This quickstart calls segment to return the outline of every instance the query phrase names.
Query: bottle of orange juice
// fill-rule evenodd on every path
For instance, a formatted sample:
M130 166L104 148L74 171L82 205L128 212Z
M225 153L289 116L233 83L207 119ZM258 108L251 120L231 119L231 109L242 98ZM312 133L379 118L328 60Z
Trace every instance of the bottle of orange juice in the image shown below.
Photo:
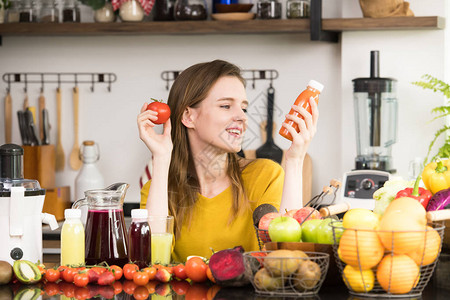
M311 107L309 101L310 98L313 97L317 104L319 99L319 95L323 89L324 85L314 80L310 80L308 84L306 89L298 96L294 104L295 105L300 106L306 109L311 114ZM282 126L279 132L279 134L287 139L292 141L292 137L286 128ZM290 125L298 132L300 131L297 124L294 121L287 119L283 122ZM291 109L289 113L290 115L294 115L303 118L299 113Z

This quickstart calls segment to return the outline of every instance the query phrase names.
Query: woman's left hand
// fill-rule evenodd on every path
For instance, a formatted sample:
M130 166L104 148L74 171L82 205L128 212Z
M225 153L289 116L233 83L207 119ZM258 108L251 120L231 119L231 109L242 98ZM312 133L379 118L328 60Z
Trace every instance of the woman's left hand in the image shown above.
M290 148L286 151L285 156L285 160L296 160L301 159L302 162L308 150L309 145L315 134L317 130L317 125L319 114L317 104L312 97L309 100L311 108L311 115L307 110L300 106L294 105L292 107L295 111L299 113L303 118L288 114L286 117L289 120L291 120L297 124L300 130L297 134L296 130L292 126L285 123L281 124L289 131L293 138Z

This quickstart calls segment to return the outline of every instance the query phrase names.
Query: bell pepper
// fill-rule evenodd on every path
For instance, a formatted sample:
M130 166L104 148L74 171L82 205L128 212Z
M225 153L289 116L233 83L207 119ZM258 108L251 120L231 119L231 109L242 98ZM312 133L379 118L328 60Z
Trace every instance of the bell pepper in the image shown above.
M438 160L434 162L429 163L424 169L422 173L422 177L426 188L434 194L441 190L446 189L450 187L450 159L444 160Z
M413 188L409 187L399 191L396 195L395 199L404 197L408 197L412 198L417 199L422 206L426 209L429 202L432 197L432 192L426 189L419 187L421 176L419 175L415 182L414 186Z

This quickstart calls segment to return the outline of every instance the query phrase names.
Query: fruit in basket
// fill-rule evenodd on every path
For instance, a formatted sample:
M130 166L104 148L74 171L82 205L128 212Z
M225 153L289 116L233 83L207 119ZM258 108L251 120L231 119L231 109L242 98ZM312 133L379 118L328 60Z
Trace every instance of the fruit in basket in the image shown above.
M316 287L320 280L321 276L321 270L319 265L315 262L309 260L303 262L299 267L298 271L295 274L293 280L293 285L297 290L302 291L310 290Z
M270 222L268 229L268 233L271 241L276 242L297 242L301 241L301 236L302 230L300 225L294 218L282 216L274 219Z
M360 293L369 292L374 288L375 275L371 269L364 270L360 270L358 267L354 267L350 265L346 265L343 271L343 280L346 286L353 291Z
M316 230L319 225L323 221L320 219L310 219L312 220L307 220L301 225L302 231L302 241L305 242L317 243L317 239L316 234L317 236Z
M269 225L273 219L282 216L280 213L276 212L270 212L272 213L267 213L261 217L261 218L258 224L258 228L262 230L268 230Z
M316 227L316 241L317 243L326 244L334 244L333 226L332 228L329 223L333 222L334 230L336 237L336 243L339 243L341 237L344 231L343 227L342 229L341 229L337 227L342 227L342 222L340 221L334 221L334 220L330 218L325 218L327 219L322 220L318 227L317 229Z
M254 283L258 290L271 291L281 288L284 284L284 279L281 277L273 276L272 277L270 272L265 268L262 268L256 272L254 278Z
M425 208L415 199L406 197L396 199L390 203L380 221L378 235L385 248L397 254L408 253L412 252L420 248L423 248L425 237L424 235L427 221Z
M300 264L300 263L304 261L300 258L301 254L297 252L296 254L290 250L283 249L277 250L271 252L265 257L264 262L264 266L269 272L273 276L279 276L281 275L288 276L296 272Z
M269 213L276 213L278 212L276 208L273 205L266 203L259 205L253 212L252 218L253 216L253 222L255 227L259 227L259 225L261 218L265 215ZM268 228L268 223L267 226Z
M406 254L414 260L417 265L421 266L427 265L433 263L436 259L439 253L441 244L441 238L439 234L436 230L429 226L427 226L427 230L425 234L425 242L423 247L419 248L412 252Z
M412 258L404 254L396 254L388 253L381 261L377 268L376 275L378 282L385 291L394 294L404 294L410 292L412 288L417 285L419 278L419 268Z
M360 229L372 229L372 230L377 228L379 223L379 216L370 210L363 208L355 208L351 209L344 214L342 222L344 228Z
M239 246L232 249L227 249L216 252L210 257L209 263L209 267L214 278L217 284L221 286L241 286L245 285L249 283L249 279L245 273L245 268L244 259L243 255L244 251L243 247Z
M354 267L359 267L363 270L369 269L377 265L383 257L384 253L384 248L380 241L376 232L367 230L360 230L346 229L341 238L338 249L338 255L342 261Z
M306 220L316 219L320 219L322 218L319 212L320 211L318 211L311 207L304 207L302 208L297 210L293 217L295 219L301 224Z

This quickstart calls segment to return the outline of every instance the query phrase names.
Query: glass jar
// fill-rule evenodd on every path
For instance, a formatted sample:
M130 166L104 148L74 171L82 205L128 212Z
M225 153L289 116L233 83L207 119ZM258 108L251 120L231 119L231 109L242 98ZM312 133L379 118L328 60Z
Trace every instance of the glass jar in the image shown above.
M37 22L37 9L36 2L33 0L22 0L20 8L19 18L19 22L29 23L30 22Z
M104 23L114 22L115 20L115 16L113 8L111 2L105 2L105 4L102 8L95 10L94 14L94 18L95 22Z
M287 0L286 7L286 16L288 19L309 18L310 14L310 0Z
M282 7L281 3L276 0L260 0L257 4L257 14L258 18L263 19L280 19L281 17L281 13Z
M128 0L130 1L123 2L120 7L119 11L119 15L122 21L131 22L139 22L143 20L144 16L144 10L141 5L137 0Z
M15 23L19 22L20 18L20 1L18 0L11 0L10 2L11 4L9 8L7 9L6 22L9 23Z
M154 16L153 20L156 21L169 21L174 20L174 12L175 0L157 0L155 1L154 10Z
M59 19L59 11L57 7L57 3L56 0L41 0L41 4L42 3L40 12L39 17L39 22L44 23L58 23Z
M205 0L177 0L175 3L175 7L174 11L175 15L175 20L207 20L207 6Z
M70 22L79 23L80 21L80 11L77 0L64 0L63 13L63 22Z

